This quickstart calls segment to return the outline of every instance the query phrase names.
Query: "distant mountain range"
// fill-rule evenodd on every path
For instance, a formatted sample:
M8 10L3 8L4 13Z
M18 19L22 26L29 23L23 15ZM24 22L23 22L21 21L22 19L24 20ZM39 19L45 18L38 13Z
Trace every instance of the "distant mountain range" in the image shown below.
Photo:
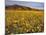
M39 11L41 9L37 9L24 6L18 5L14 4L16 5L11 5L5 6L5 9L9 9L20 10L35 10Z

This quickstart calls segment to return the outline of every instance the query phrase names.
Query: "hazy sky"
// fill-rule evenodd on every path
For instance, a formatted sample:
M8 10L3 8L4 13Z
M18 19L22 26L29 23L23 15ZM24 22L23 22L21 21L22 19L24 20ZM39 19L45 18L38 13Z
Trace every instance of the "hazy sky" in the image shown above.
M6 0L5 5L14 5L15 4L25 6L35 8L39 9L43 9L44 7L44 3L37 2L33 2L21 1L12 1Z

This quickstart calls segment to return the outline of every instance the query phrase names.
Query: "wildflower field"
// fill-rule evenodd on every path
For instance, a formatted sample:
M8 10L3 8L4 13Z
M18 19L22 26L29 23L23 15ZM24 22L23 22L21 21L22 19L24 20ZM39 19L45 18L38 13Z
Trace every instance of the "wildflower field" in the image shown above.
M43 32L44 30L44 12L42 11L30 10L12 10L8 9L8 11L6 8L5 12L6 10L5 15L5 23L6 21L5 25L6 31L5 29L6 33L7 34L11 34L12 33L17 34L26 33L30 33Z

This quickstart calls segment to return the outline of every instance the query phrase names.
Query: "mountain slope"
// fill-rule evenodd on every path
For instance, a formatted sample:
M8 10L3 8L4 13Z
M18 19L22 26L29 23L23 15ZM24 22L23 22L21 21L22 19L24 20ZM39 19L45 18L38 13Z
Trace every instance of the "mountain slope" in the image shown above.
M6 6L5 9L9 9L20 10L34 10L39 11L41 9L37 9L24 6L18 5L8 5L10 6Z

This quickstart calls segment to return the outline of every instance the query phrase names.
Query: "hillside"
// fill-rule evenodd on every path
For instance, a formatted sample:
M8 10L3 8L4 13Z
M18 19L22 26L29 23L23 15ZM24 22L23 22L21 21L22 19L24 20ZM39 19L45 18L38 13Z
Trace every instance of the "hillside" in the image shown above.
M27 33L31 33L44 32L44 10L35 9L28 7L16 5L11 5L13 6L6 6L5 11L5 21L6 27L5 25L6 30L4 31L6 31L6 35L13 34L20 34Z
M19 10L34 10L39 11L41 9L37 9L24 6L18 5L11 5L4 7L7 9ZM43 11L42 9L41 11Z

